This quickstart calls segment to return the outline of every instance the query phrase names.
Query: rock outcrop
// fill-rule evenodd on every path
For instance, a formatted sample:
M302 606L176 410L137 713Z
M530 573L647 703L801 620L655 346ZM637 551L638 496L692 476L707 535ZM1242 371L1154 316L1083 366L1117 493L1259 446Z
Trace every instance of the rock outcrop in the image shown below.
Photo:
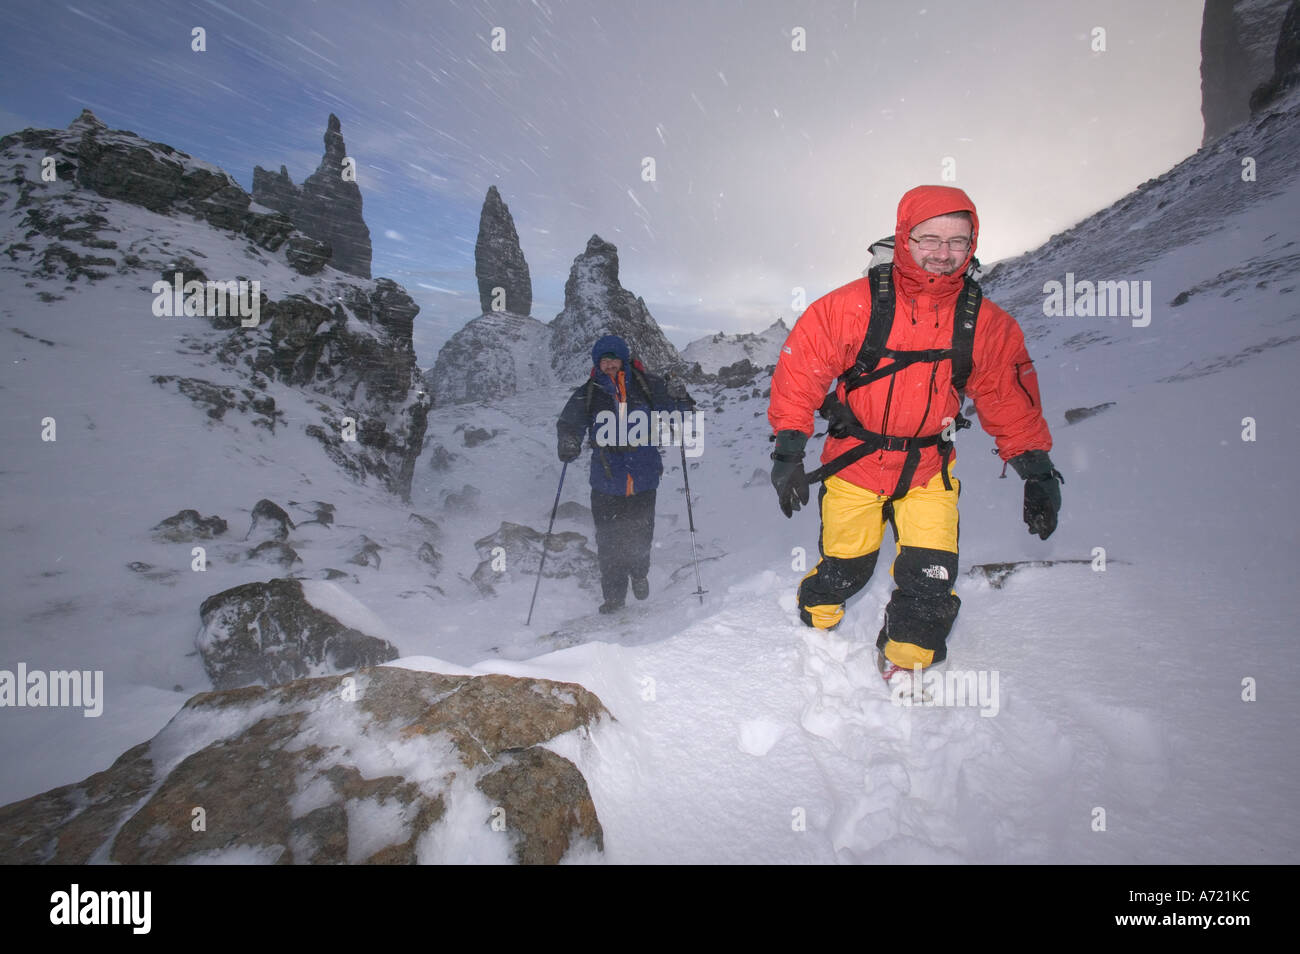
M319 423L307 424L305 432L320 442L326 455L359 482L372 475L404 500L408 499L415 465L421 451L431 400L423 393L412 341L413 320L419 308L399 285L382 277L367 287L349 283L334 284L330 293L294 295L262 305L260 334L231 334L216 350L221 362L241 366L251 374L308 389L337 402L338 408L326 408ZM345 438L340 423L346 416L355 422L356 440Z
M724 388L752 388L755 384L755 380L761 370L746 358L734 363L720 368L717 373L718 382Z
M528 266L521 248L513 218L495 185L489 187L481 212L479 230L475 250L475 267L482 313L487 314L505 312L520 316L531 315L532 289Z
M65 130L27 129L0 139L0 160L13 174L0 185L0 203L10 210L6 266L40 279L98 282L112 275L138 274L149 285L162 281L170 290L155 294L154 317L197 317L228 336L202 335L188 341L192 351L213 356L212 377L153 376L160 387L190 399L205 412L208 426L250 424L273 433L284 421L270 382L313 391L330 402L315 400L320 422L303 425L328 456L360 482L375 476L392 492L407 500L430 406L415 361L411 327L419 308L399 285L387 279L362 280L322 268L338 248L298 230L288 215L252 200L225 171L167 146L104 125L87 109ZM353 224L366 243L364 274L369 271L369 250L355 183L341 181L342 141L334 122L326 136L327 152L319 179L302 196L304 203L346 209L355 198ZM261 199L282 207L294 190L284 171L279 177L260 174ZM289 269L320 280L297 283L294 293L273 301L265 289L279 285ZM149 211L152 215L124 214L121 202ZM343 434L345 418L355 422L357 440ZM229 255L231 233L244 238ZM219 238L222 255L212 256L213 238Z
M0 808L0 864L168 863L395 864L512 860L522 863L558 863L573 850L603 851L603 833L586 782L574 764L541 745L569 732L586 739L590 727L609 715L597 697L579 685L498 675L456 676L381 667L343 675L296 681L274 689L254 687L195 695L152 741L133 747L103 773Z
M318 169L297 188L284 167L276 174L255 166L253 177L253 199L260 204L283 213L304 233L318 243L307 257L307 262L316 262L324 245L331 251L329 263L342 272L370 279L372 250L369 230L364 221L360 188L354 178L343 175L346 151L338 117L331 112L324 137L325 152Z
M591 370L590 348L601 335L616 334L627 341L634 357L639 358L651 371L680 370L683 364L678 352L663 334L642 299L621 286L617 248L594 234L582 254L575 257L565 288L565 307L551 322L550 356L553 370L562 381L580 382Z
M110 222L97 212L82 213L79 220L44 207L52 185L73 182L78 188L166 215L189 214L218 228L241 233L260 247L275 252L294 234L294 225L286 215L253 208L250 197L227 172L164 144L148 141L129 131L111 130L87 108L64 130L25 129L0 139L0 151L24 148L52 162L57 178L50 184L39 176L19 175L14 181L18 191L17 207L31 206L23 225L54 239L74 241L92 248L116 249L116 241L96 236ZM96 263L117 265L116 258ZM51 246L60 257L64 246ZM47 249L45 266L50 265Z
M296 209L300 197L299 188L293 182L285 166L281 165L279 173L272 173L256 165L253 172L252 197L258 203L292 218L292 214Z
M575 258L566 287L564 310L547 325L528 316L532 302L531 280L511 214L495 186L490 187L482 209L476 252L476 275L483 314L467 323L440 350L433 368L423 378L436 406L496 400L525 390L581 380L591 368L590 347L599 336L613 332L627 340L634 356L655 372L671 371L689 376L689 370L649 313L644 301L620 286L616 247L593 234L584 253Z

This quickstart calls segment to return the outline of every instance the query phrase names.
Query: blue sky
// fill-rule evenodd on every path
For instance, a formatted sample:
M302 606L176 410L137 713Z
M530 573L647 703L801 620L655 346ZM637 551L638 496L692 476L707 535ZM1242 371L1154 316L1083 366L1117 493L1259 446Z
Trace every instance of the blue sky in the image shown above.
M296 183L316 169L328 113L339 115L349 155L355 158L374 250L374 272L402 282L422 306L415 339L421 365L431 365L438 345L479 311L472 254L483 194L496 183L515 218L534 282L534 317L549 321L560 309L570 263L594 233L618 245L623 283L646 302L675 345L715 331L759 330L777 317L794 318L792 288L803 287L808 301L860 275L869 242L891 232L899 195L952 169L980 209L985 262L1029 249L1193 153L1201 140L1199 57L1201 3L1173 0L1143 2L762 2L397 2L202 0L77 3L5 4L0 13L0 129L65 126L86 106L106 122L219 164L250 189L253 165L287 168ZM193 28L206 30L206 51L191 49ZM655 159L655 181L642 178L645 158ZM492 50L493 29L503 30L505 50ZM1105 30L1105 51L1093 50L1095 29Z

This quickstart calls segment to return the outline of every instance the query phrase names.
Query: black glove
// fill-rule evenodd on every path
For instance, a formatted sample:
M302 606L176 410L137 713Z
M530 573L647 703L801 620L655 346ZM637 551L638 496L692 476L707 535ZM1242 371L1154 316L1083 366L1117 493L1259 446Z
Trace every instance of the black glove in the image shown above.
M570 434L561 434L558 439L558 456L561 461L567 463L577 459L581 452L581 438Z
M1032 450L1012 458L1009 462L1025 482L1023 510L1023 518L1028 527L1028 532L1046 540L1056 528L1058 515L1061 507L1060 485L1064 483L1063 477L1053 466L1046 451Z
M819 409L819 413L828 423L828 433L835 438L844 438L850 436L848 428L852 426L860 426L855 416L847 406L840 402L835 392L830 392Z
M803 452L808 436L797 430L782 430L776 436L776 448L771 457L774 462L771 474L771 481L777 492L779 506L787 518L792 517L792 512L800 509L800 505L809 503L809 488L803 465Z

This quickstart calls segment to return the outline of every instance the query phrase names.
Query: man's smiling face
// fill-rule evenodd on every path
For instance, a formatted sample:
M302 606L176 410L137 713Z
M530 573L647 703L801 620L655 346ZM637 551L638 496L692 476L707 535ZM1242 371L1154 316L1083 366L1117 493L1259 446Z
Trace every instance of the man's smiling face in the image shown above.
M933 217L917 224L911 231L908 242L910 255L920 268L934 274L952 274L966 261L972 235L972 225L967 216L954 213ZM936 248L928 249L921 246L938 244Z

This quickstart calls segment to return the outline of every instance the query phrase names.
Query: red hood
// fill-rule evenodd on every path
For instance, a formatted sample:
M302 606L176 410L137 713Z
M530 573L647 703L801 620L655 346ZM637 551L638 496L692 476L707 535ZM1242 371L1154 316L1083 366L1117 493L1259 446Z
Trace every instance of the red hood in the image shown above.
M915 188L907 192L899 202L895 238L894 260L896 281L902 293L909 296L925 293L941 296L958 293L963 284L963 275L975 253L978 239L979 223L974 204L963 190L953 187L928 185ZM972 218L972 246L959 268L951 275L935 275L925 271L917 265L910 254L908 237L917 224L933 217L959 211L968 211Z

